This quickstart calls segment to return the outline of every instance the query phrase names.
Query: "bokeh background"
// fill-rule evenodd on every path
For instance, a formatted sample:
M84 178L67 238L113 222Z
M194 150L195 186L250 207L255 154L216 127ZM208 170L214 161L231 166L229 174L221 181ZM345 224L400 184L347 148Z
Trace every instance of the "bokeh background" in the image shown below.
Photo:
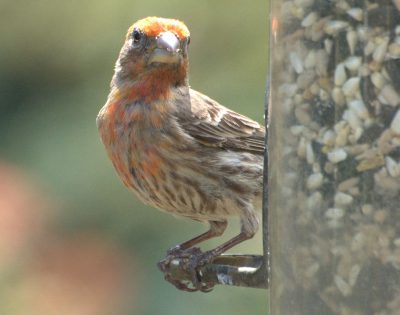
M210 294L180 292L165 282L155 263L164 257L166 249L205 230L201 224L175 218L139 204L118 179L99 140L94 118L106 99L115 61L129 25L137 19L151 15L178 18L186 22L191 31L190 62L190 80L191 86L226 105L259 121L263 121L264 92L267 64L268 3L264 0L241 1L223 0L153 0L139 1L73 0L69 1L45 0L0 0L0 314L42 315L209 314L267 314L266 290L218 287ZM234 252L261 253L261 235L235 249ZM235 221L224 240L238 232L238 225ZM220 243L222 239L205 244L207 249Z

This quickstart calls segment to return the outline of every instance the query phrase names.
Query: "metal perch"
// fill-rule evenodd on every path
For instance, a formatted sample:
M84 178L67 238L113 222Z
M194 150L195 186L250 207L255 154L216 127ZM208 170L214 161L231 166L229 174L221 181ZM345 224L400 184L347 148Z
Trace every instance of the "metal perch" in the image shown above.
M204 266L199 269L199 273L202 282L217 284L267 289L267 273L263 255L222 255L215 258L213 262ZM168 272L174 279L184 281L190 281L191 275L182 268L181 269L180 259L175 259L170 262Z

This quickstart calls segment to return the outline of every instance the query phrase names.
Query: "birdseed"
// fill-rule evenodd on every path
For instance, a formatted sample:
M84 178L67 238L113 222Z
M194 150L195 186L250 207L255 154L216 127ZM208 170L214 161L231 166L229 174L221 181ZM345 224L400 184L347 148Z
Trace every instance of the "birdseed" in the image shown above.
M273 16L279 22L272 50L272 99L270 133L270 171L272 271L271 301L273 314L324 315L374 314L399 315L400 304L400 92L400 1L392 0L275 0L273 4Z

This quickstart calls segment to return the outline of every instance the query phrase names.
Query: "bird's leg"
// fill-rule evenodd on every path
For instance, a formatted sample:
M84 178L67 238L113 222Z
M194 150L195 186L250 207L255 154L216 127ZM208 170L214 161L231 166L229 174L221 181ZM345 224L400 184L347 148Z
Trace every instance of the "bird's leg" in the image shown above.
M198 282L195 266L191 267L193 259L202 255L204 253L197 247L193 247L196 245L211 238L222 235L227 226L227 220L223 221L209 221L210 227L208 231L173 247L168 250L166 258L159 262L158 265L161 270L164 274L166 280L176 286L178 289L191 292L199 290L197 287L192 288L181 281L174 279L168 272L170 263L174 260L178 260L182 266L182 268L186 270L190 269L190 273L192 274L192 282Z
M187 250L198 244L214 237L221 236L224 232L226 229L227 225L227 221L209 221L209 223L210 227L208 231L197 236L189 240L175 246L171 248L167 251L167 256L169 256L178 255Z
M203 265L210 262L216 257L222 254L233 247L246 240L250 239L254 236L253 232L249 233L249 231L243 231L243 229L240 233L226 242L213 249L202 254L199 261L198 260L198 265Z
M209 251L203 252L198 248L194 247L190 247L171 257L167 256L167 258L159 263L159 267L165 274L165 279L175 285L178 289L191 292L199 290L203 292L207 292L211 291L214 285L213 283L203 283L199 272L199 268L211 262L216 257L242 242L253 237L258 229L258 219L253 211L247 212L241 218L241 232L236 236L224 243ZM191 284L187 284L172 278L168 272L168 266L172 259L179 259L181 268L183 269L191 275ZM209 231L193 239L195 242L194 244L190 241L183 243L192 246L204 240L218 235L214 235L204 239L205 235L209 236L210 232ZM220 234L225 230L227 224L225 223L224 228ZM210 221L210 230L212 230L212 226Z
M192 255L188 268L192 275L192 282L194 287L201 291L206 292L210 291L214 285L212 284L201 283L201 277L198 273L198 268L213 261L214 258L222 254L233 247L246 240L250 239L254 236L258 229L258 219L255 213L252 211L247 213L241 217L241 230L239 234L222 244L211 250L207 251L203 253Z

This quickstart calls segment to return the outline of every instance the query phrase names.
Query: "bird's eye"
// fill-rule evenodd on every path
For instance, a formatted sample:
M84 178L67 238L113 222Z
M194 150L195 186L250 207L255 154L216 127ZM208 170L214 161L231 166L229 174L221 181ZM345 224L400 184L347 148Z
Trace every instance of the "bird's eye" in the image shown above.
M136 30L134 30L133 35L134 42L137 43L141 40L142 34L141 35L140 31Z

